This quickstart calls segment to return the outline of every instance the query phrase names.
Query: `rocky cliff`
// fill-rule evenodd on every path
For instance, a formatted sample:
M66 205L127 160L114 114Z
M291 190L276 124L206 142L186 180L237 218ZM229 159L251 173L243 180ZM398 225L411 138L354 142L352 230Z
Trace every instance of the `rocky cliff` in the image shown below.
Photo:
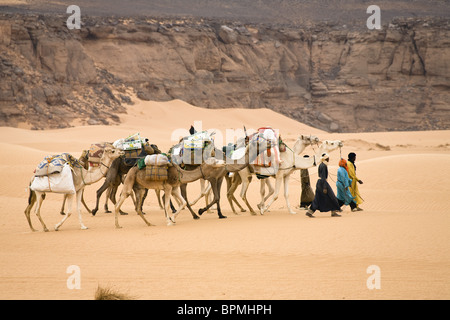
M0 15L0 125L18 126L23 125L38 129L64 127L76 124L113 124L120 121L118 115L126 111L126 104L131 103L130 92L145 100L162 100L181 99L197 106L208 108L269 108L305 123L333 132L364 131L450 129L450 20L446 18L393 19L380 30L372 30L325 22L301 25L255 22L243 23L216 19L186 18L151 18L84 17L81 30L69 30L65 24L67 16L16 13Z

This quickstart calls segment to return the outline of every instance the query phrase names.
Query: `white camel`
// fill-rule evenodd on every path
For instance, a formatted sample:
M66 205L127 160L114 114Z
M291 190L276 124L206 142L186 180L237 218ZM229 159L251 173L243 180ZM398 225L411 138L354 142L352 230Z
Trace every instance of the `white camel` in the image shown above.
M240 171L231 178L231 183L227 193L227 197L234 213L237 214L232 202L235 202L239 207L242 213L246 210L242 208L234 196L234 193L238 186L242 183L240 196L249 209L251 214L255 215L256 213L247 201L247 194L248 188L253 176L257 170L253 164L248 167ZM297 139L293 147L293 151L287 148L285 152L281 152L280 155L283 167L290 167L294 165L294 155L298 155L302 153L308 145L316 144L320 141L318 137L311 135L300 135ZM260 179L260 190L262 199L260 204L257 206L259 207L273 194L275 190L272 186L269 179ZM269 193L265 196L265 186L269 188ZM311 161L305 160L309 163Z
M76 194L67 194L68 206L68 212L59 223L55 225L55 229L57 232L62 225L70 216L72 212L72 201L74 196L76 196L76 209L78 216L82 231L88 228L83 223L81 213L81 202L83 191L86 185L92 184L104 178L113 160L124 154L124 152L118 149L110 147L106 147L100 160L100 166L91 168L89 171L82 167L76 167L72 168L72 176ZM49 231L41 217L40 211L46 192L34 191L30 189L29 203L25 211L26 218L32 231L38 231L33 228L30 217L31 209L35 202L37 202L35 212L45 232ZM33 192L35 193L35 197L33 196Z
M275 191L267 206L264 206L264 189L261 185L261 202L258 207L260 208L260 214L264 214L278 198L282 182L284 185L284 195L289 213L296 214L296 212L291 208L289 200L289 182L291 174L296 170L311 168L310 161L314 159L314 166L315 166L323 153L329 153L339 148L343 148L343 143L339 140L329 141L331 140L324 140L316 152L312 159L301 157L297 154L291 152L291 154L283 153L285 158L293 157L294 160L289 162L283 162L280 167L276 175L272 176L276 179Z

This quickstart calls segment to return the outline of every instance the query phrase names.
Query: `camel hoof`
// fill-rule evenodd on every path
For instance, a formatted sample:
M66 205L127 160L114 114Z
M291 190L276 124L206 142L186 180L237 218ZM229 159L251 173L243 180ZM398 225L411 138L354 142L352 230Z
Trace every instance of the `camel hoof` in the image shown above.
M87 230L88 228L89 227L83 226L81 226L81 230Z
M120 215L128 215L128 213L121 211L120 210Z
M57 226L55 226L54 229L55 231L59 231L59 227ZM44 229L45 232L48 232L48 229Z
M198 220L201 218L196 215L194 215L193 218L194 220Z
M98 210L99 209L93 209L92 212L91 212L93 216L95 216Z
M105 213L111 213L113 212L109 210L105 210Z
M203 209L199 209L198 212L199 215L201 216L206 210Z
M219 219L225 219L228 217L226 216L221 215L220 217L219 215Z
M116 225L115 228L117 229L121 229L122 227L118 225Z

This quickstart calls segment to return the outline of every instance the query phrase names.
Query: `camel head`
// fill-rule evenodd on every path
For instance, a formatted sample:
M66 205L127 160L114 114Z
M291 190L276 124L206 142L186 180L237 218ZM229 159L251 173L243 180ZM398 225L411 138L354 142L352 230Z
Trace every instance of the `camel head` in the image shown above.
M313 135L300 135L297 140L298 142L302 142L307 145L314 144L316 144L321 141L320 140L317 136Z
M300 135L297 139L294 145L294 147L293 149L295 154L299 154L309 145L317 144L321 141L320 140L317 136L311 135Z
M342 141L338 140L333 140L335 141L330 140L327 140L323 141L320 147L321 151L324 152L326 151L329 152L343 147L343 145Z
M162 152L158 147L158 146L154 144L150 144L150 145L153 149L155 154L161 154Z
M100 162L107 166L109 166L112 162L115 159L120 157L121 156L125 155L125 153L124 151L110 146L106 146L104 149Z

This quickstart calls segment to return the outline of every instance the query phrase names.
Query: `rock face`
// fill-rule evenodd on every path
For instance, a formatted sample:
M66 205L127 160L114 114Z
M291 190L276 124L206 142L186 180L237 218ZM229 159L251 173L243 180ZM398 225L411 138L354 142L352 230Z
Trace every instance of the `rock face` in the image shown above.
M300 27L259 23L240 24L236 22L195 19L165 19L85 17L80 30L68 30L65 26L65 17L11 14L0 17L0 125L15 125L27 123L36 128L68 126L75 120L88 124L115 123L119 120L117 114L125 111L123 104L131 103L127 93L131 90L142 100L163 100L181 99L197 106L208 108L269 108L310 125L332 132L362 131L450 129L450 19L394 19L380 30L357 29L323 23Z

